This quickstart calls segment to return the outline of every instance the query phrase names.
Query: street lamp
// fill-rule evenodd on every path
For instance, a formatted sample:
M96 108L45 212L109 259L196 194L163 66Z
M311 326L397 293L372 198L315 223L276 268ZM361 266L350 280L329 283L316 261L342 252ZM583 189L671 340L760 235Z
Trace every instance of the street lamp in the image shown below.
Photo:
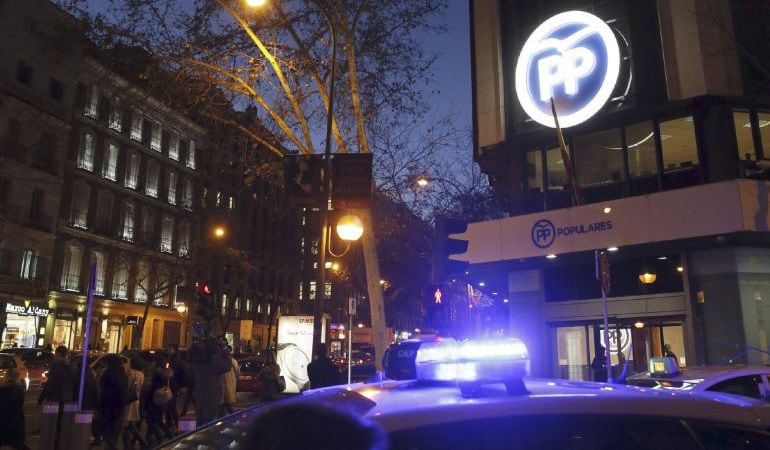
M225 228L221 226L218 226L213 229L213 233L216 238L221 238L225 236L226 232Z
M337 234L342 240L349 241L357 241L363 233L363 224L360 218L351 214L349 214L342 217L338 222L336 228Z
M185 303L180 302L175 305L177 312L181 315L183 320L182 327L182 337L181 342L183 346L186 344L187 326L187 322L188 314L187 316L188 308Z
M321 295L318 296L314 309L314 320L313 343L321 343L322 323L325 295L325 264L327 248L328 216L328 209L331 202L330 180L331 168L331 143L336 71L336 43L337 33L330 16L323 3L318 0L308 0L315 5L325 18L330 31L330 41L331 47L330 66L326 128L326 136L323 165L323 176L321 180L321 191L323 195L320 211L319 261L316 282ZM266 0L246 0L247 5L257 7L265 4Z

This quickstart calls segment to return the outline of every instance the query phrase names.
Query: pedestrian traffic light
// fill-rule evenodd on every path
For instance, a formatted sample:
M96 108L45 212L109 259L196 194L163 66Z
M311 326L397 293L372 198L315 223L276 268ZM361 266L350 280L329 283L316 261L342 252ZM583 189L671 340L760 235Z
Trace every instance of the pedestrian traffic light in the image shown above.
M454 238L451 236L463 233L467 230L468 223L466 221L439 216L435 222L434 249L433 276L433 282L436 284L442 284L450 276L464 273L468 266L468 262L454 259L453 258L466 252L468 247L468 240Z
M213 310L214 306L211 294L212 292L208 284L204 283L196 283L195 300L195 308L197 315L205 319L210 319L213 315Z

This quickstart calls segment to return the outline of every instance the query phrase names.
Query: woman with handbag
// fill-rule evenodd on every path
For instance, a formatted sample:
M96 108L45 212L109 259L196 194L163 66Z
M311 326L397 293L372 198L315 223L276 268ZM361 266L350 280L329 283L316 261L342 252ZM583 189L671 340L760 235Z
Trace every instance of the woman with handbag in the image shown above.
M126 371L128 378L128 384L127 403L125 417L125 424L122 437L124 448L127 449L133 448L134 443L138 441L142 448L147 447L145 440L141 436L140 432L141 424L140 400L143 384L144 386L144 374L142 370L141 362L138 357L130 358L129 362L126 366Z
M157 445L173 437L174 433L165 421L166 414L166 409L171 406L171 400L173 396L170 387L170 380L172 373L167 359L161 354L157 354L155 362L155 368L152 374L150 385L145 394L144 401L146 413L147 425L147 443L150 445Z

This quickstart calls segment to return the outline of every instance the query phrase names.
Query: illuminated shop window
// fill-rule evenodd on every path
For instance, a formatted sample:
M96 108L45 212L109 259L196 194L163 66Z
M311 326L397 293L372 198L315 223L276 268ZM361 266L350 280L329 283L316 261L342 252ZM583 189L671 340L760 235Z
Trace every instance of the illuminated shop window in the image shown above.
M770 113L763 113L761 112L757 114L758 118L758 122L759 130L761 138L762 147L764 151L764 155L770 155Z
M654 131L652 123L650 121L631 125L626 127L626 142L628 149L628 155L629 173L632 178L644 178L655 177L657 173L656 157Z
M621 136L618 128L599 132L575 138L575 162L577 179L580 186L596 186L621 182L623 178L623 154Z
M753 138L751 119L750 113L747 111L734 111L733 116L737 145L738 158L742 160L757 160Z

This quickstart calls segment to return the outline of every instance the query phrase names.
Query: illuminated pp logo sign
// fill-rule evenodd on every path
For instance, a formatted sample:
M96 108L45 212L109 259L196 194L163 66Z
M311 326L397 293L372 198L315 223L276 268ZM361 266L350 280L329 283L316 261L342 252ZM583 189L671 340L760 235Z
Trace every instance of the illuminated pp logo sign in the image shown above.
M547 248L552 244L556 236L556 230L552 222L545 219L537 221L533 226L531 232L531 238L534 245L540 248Z
M569 127L583 122L599 111L611 96L618 78L620 66L620 51L614 33L604 21L594 15L580 11L570 11L556 15L537 27L526 41L517 61L515 76L517 96L525 112L535 121L549 127L555 127L550 102L552 97L557 107L560 126Z

